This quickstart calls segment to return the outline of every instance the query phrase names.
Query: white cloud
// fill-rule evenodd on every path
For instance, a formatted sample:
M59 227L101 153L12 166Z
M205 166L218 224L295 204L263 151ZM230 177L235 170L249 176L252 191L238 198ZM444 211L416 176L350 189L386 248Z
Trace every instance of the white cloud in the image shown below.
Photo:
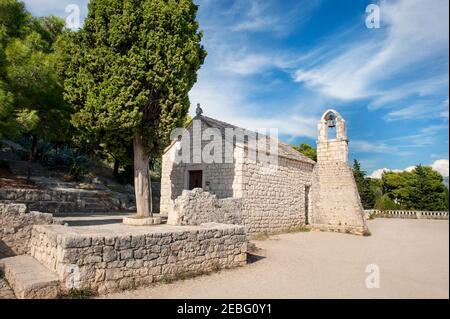
M357 153L386 153L395 151L396 149L382 142L376 142L360 140L354 140L349 143L349 148L350 146L351 150Z
M257 74L269 69L273 66L272 62L269 56L267 56L260 54L250 54L246 55L240 56L229 55L225 60L221 67L225 72L234 73L241 75L246 75Z
M449 175L449 160L447 159L439 159L441 160L437 160L430 165L433 169L440 173L443 177L448 177ZM383 173L386 172L403 172L405 171L410 172L414 170L416 166L410 166L406 168L401 170L402 169L393 169L383 168L375 170L369 177L372 178L377 179L381 179Z
M369 177L372 178L377 179L381 179L383 173L386 172L402 172L402 170L394 169L382 168L374 171Z
M249 129L268 128L277 128L280 134L294 137L303 136L313 138L317 138L316 125L320 118L320 109L317 107L309 108L303 107L303 103L321 103L308 100L302 101L298 107L295 103L287 110L282 112L276 112L262 113L260 105L255 105L250 102L247 95L249 91L253 89L252 85L242 79L234 77L219 77L201 71L199 80L189 94L191 103L190 114L195 114L196 103L201 103L204 111L204 115L238 126Z
M436 160L431 166L434 170L438 171L443 177L448 177L449 175L449 160L447 159L439 159L441 160Z
M320 4L321 0L296 1L284 8L284 11L280 11L280 6L279 2L271 0L259 1L261 0L236 0L229 12L230 15L236 18L230 29L235 32L256 32L267 31L282 35L287 33L292 29L298 26L309 18L312 11Z
M420 102L395 110L388 112L383 118L388 121L392 121L410 119L421 119L444 118L448 118L448 99L446 102L437 104L433 101Z
M199 12L200 25L204 32L203 42L209 54L199 73L198 80L190 93L191 108L190 113L195 114L195 103L201 103L205 115L245 128L278 128L279 133L290 138L301 136L316 138L316 125L320 117L323 106L323 100L315 95L309 96L301 95L293 89L287 105L276 101L254 100L270 91L274 91L281 86L285 85L280 78L270 76L273 70L283 71L290 75L290 70L298 65L299 57L295 54L276 47L262 47L249 36L249 31L264 31L267 36L286 34L293 26L298 27L298 20L307 19L302 16L311 10L320 1L299 1L286 5L292 10L280 12L280 4L275 1L237 0L230 9L217 9L218 2L207 2L203 0ZM257 25L260 18L269 21L279 20L280 23L272 25ZM254 75L260 75L264 80L255 79ZM239 26L244 20L251 24ZM295 19L297 23L289 24L290 19Z
M418 133L399 137L391 138L388 140L390 144L401 142L405 144L402 147L414 148L415 147L422 147L435 144L438 140L438 135L443 131L448 130L448 123L446 124L436 124L421 128Z
M390 88L383 87L386 81L407 74L413 67L427 63L433 58L446 55L448 50L448 8L449 4L447 0L426 1L422 0L400 0L390 2L384 1L380 2L383 28L375 30L367 30L370 39L356 42L342 53L337 52L336 56L318 65L301 68L296 72L294 77L297 82L305 83L309 87L325 95L342 100L351 100L370 97L384 96L386 92L391 92ZM408 95L416 92L406 91L396 92L396 94Z

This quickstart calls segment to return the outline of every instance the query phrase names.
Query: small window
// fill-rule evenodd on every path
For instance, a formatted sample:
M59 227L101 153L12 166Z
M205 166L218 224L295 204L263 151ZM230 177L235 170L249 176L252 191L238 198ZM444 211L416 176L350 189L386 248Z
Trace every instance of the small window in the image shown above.
M189 190L191 190L195 188L202 188L202 170L192 170L194 171L189 171Z

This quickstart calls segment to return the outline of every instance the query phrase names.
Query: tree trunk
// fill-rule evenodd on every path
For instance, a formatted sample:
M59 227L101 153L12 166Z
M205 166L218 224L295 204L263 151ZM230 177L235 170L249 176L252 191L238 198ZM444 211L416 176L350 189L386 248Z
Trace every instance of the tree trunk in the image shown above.
M137 215L143 218L152 216L152 206L151 187L149 171L149 164L150 156L146 154L145 149L141 136L138 134L136 134L133 140L134 160L134 180L136 201Z
M28 161L27 166L27 184L30 184L31 182L31 170L32 163L35 159L35 155L37 147L37 137L36 135L32 135L31 137L32 139L32 143Z
M114 162L113 176L116 178L117 178L119 174L119 170L120 164L119 160L115 159Z

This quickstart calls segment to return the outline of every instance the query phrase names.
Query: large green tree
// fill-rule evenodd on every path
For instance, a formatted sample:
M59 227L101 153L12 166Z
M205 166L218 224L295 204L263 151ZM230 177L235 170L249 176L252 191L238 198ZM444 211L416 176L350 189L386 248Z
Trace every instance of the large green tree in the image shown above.
M64 74L65 78L65 98L77 108L71 122L85 135L104 142L113 154L116 147L127 149L122 144L133 145L134 175L137 210L138 216L145 217L151 215L151 192L149 176L149 163L153 157L157 157L168 143L171 130L182 125L190 105L188 95L197 78L196 74L204 60L206 53L201 44L201 34L196 20L197 6L190 0L90 0L88 14L82 29L70 36L69 45L65 46Z
M422 210L430 210L432 211L448 209L448 189L443 183L443 179L441 175L430 167L426 166L418 165L415 169L409 172L385 172L382 177L383 189L383 196L387 197L397 204L399 208L405 209Z
M362 204L365 209L370 209L374 207L375 201L375 194L372 187L370 179L366 177L366 172L362 170L359 162L355 158L353 165L353 173Z
M71 110L68 104L63 100L63 87L57 76L55 68L56 57L55 50L55 44L64 31L64 21L53 16L36 18L26 11L23 3L15 0L0 0L0 135L10 136L17 132L30 135L33 139L32 156L39 138L49 141L59 140L68 134Z

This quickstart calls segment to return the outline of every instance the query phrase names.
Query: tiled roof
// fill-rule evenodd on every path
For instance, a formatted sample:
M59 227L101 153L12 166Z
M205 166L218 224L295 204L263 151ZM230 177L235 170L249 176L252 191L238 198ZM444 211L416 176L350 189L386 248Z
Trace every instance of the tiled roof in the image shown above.
M278 154L279 156L295 160L312 164L315 164L315 161L305 156L299 152L295 150L292 146L277 139L278 143ZM200 119L204 121L208 125L214 128L218 128L223 136L225 136L225 128L233 128L242 130L244 132L248 132L252 134L257 134L256 132L250 131L246 129L238 127L234 125L217 120L206 116L200 115L194 119ZM275 137L269 137L273 139Z

